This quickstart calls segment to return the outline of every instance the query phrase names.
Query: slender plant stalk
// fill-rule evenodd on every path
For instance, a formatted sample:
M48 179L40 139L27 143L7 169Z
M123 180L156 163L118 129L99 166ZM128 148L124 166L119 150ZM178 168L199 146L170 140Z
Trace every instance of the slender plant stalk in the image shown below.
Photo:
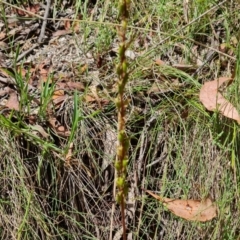
M123 240L127 239L126 236L125 210L126 206L126 199L128 192L128 186L126 178L127 174L128 157L129 141L126 132L126 108L128 104L128 100L124 98L125 87L128 81L128 66L126 57L125 53L131 41L128 41L126 36L129 13L130 0L120 0L119 5L119 16L121 20L121 26L118 31L119 39L120 37L119 52L119 63L117 67L118 81L118 95L116 101L117 110L118 114L118 135L117 154L115 164L117 175L116 183L117 189L116 199L120 206L121 210L122 223L123 231Z

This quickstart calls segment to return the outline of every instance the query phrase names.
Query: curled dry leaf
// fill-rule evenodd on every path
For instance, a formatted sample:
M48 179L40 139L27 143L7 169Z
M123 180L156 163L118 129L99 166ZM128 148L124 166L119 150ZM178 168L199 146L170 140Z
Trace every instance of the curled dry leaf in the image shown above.
M74 90L83 91L85 89L84 85L80 82L73 82L69 81L71 82L59 82L55 85L58 85L56 86L56 90Z
M72 157L73 155L73 149L74 145L72 141L69 146L69 148L65 158L65 166L70 166Z
M40 4L36 3L38 4L33 4L27 7L26 9L28 12L28 14L30 17L39 12L40 6ZM33 13L33 15L31 14L30 13L30 12Z
M87 72L88 68L88 64L86 64L82 66L80 70L80 73L82 74L86 72Z
M14 9L14 13L15 12L20 16L26 16L33 17L34 15L34 14L38 13L40 8L40 4L36 3L38 4L31 4L27 6L22 6L22 9L18 8L19 9Z
M49 134L45 131L43 127L37 124L38 125L31 126L30 124L31 129L33 130L33 134L37 135L38 132L43 138L47 139L49 136Z
M166 65L166 63L160 59L156 59L155 63L160 66Z
M63 95L61 96L60 96L56 98L53 99L53 102L55 109L56 110L60 108L63 102L64 103L68 98L68 96L67 95Z
M87 103L95 102L97 100L92 96L90 95L86 95L84 98Z
M161 197L148 190L144 190L156 199L163 203L166 208L171 211L175 215L190 221L195 221L204 222L209 221L216 217L217 215L217 208L216 204L211 201L212 200L208 198L206 199L201 201L197 200L189 200L173 199Z
M79 91L83 91L85 88L83 84L79 82L66 82L66 87L70 89L75 90L75 89Z
M60 97L64 96L64 90L55 90L53 94L52 99L54 100Z
M54 117L50 117L48 121L49 121L49 123L53 129L56 133L58 135L62 137L69 137L70 135L70 131L68 131L65 127L60 124L58 120Z
M210 111L218 110L223 116L236 120L239 124L240 122L240 116L238 112L234 106L227 100L224 98L218 90L221 85L223 85L223 83L232 81L232 78L226 77L222 77L220 78L209 82L205 82L200 91L200 95L199 96L200 100L205 107Z
M70 30L58 30L51 35L54 37L56 37L70 34L73 32Z
M3 96L8 94L11 93L12 89L9 87L5 87L2 89L0 89L0 97L4 97Z
M4 32L0 32L0 40L4 39L6 37L6 33Z
M2 49L3 50L8 48L8 44L2 41L0 41L0 49ZM5 57L3 56L5 55L1 52L0 51L1 56L0 55L1 59L0 62L1 66L6 67L7 65L6 64L2 65L3 60L6 60L1 57Z
M50 62L47 61L49 60L45 60L36 67L36 72L37 70L39 74L39 78L38 87L40 89L42 88L42 84L48 81L50 83L52 83L52 81L49 77L49 73L50 74L52 70L52 66Z
M68 20L66 20L64 24L65 29L68 30L72 30L76 33L79 33L79 27L80 25L78 21L74 21L72 22L71 20L71 22Z
M22 30L24 28L21 26L19 26L13 29L8 32L8 38L10 36L14 36Z
M184 72L189 72L196 71L197 67L196 69L196 66L187 64L180 63L178 64L174 64L171 66L168 67L170 67L180 70ZM166 63L160 59L156 59L155 64L161 66L168 66Z

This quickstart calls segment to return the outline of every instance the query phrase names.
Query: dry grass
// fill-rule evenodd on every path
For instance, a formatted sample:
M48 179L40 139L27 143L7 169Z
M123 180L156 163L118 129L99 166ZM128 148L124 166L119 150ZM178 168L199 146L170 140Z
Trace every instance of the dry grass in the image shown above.
M131 74L127 92L130 102L128 113L127 130L131 138L128 177L130 192L127 208L127 222L129 239L238 239L240 229L239 186L239 125L215 113L207 112L199 101L198 94L202 83L220 76L230 75L235 63L239 69L239 43L233 42L234 38L238 38L239 4L229 1L185 27L184 26L217 4L213 1L207 1L194 1L189 5L188 22L184 18L183 1L154 1L133 3L131 26L139 27L128 30L137 35L130 49L139 56L134 60L130 60ZM116 54L112 50L117 44L115 28L85 24L81 32L86 38L81 48L89 49L87 38L93 35L96 39L92 54L101 55L102 62L100 70L94 64L89 67L89 73L80 77L83 82L91 82L91 71L99 70L98 94L110 101L100 108L97 102L93 104L85 101L83 97L89 94L89 89L78 95L79 122L73 137L74 149L68 165L63 153L69 144L69 139L56 136L42 120L46 131L50 131L51 139L45 142L31 133L25 124L26 119L20 115L7 119L1 115L0 120L1 131L0 140L1 161L0 166L0 239L109 239L113 195L114 167L116 136L116 109L113 101L116 95L114 82L116 78L115 70ZM147 196L142 191L143 187L170 198L193 199L211 198L217 203L219 210L217 218L207 223L189 222L176 217L165 209L159 202ZM71 127L74 121L74 97L70 96L57 117L61 123ZM109 4L98 3L94 6L105 16L103 20L116 22L117 2ZM237 71L235 82L229 90L228 96L239 109L238 92L239 72ZM218 47L224 41L229 48L226 53L229 57L217 53L209 61L208 56L212 48ZM114 216L113 236L117 239L121 231L120 210L116 209ZM193 66L193 70L183 71L170 66L180 64ZM155 59L162 59L168 66L159 66L154 63ZM86 19L90 18L87 9L80 9ZM200 59L204 67L198 67Z

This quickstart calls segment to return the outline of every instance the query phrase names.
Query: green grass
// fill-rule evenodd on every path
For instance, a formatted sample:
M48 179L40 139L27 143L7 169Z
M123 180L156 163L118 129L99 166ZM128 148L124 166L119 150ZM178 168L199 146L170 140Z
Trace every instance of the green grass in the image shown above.
M199 92L203 83L221 76L230 76L235 66L237 70L234 81L223 94L239 109L239 34L240 4L228 1L209 12L207 11L217 5L215 0L190 1L187 23L184 16L183 1L150 1L132 2L129 33L135 36L130 49L139 56L135 59L129 60L131 72L126 94L130 102L127 114L127 130L131 140L129 153L130 159L128 174L130 188L133 192L132 206L128 205L128 229L132 234L132 239L238 239L240 231L239 180L239 147L240 129L237 123L220 115L216 112L208 112L199 101ZM47 109L51 101L55 85L45 84L39 96L41 104L37 122L50 135L50 139L45 139L34 131L28 120L33 96L28 94L27 86L28 76L24 77L15 67L13 76L21 105L21 112L12 111L8 116L0 115L0 239L108 239L110 234L111 213L113 200L114 163L117 119L114 101L116 95L115 91L117 54L111 50L118 46L117 32L114 24L118 23L117 14L118 1L103 2L98 0L95 6L89 1L73 1L72 8L89 23L80 23L81 43L76 35L73 36L82 54L92 53L95 62L89 64L87 73L79 72L78 79L87 85L84 92L70 93L62 111L57 112L57 120L70 128L70 138L59 137L48 124ZM159 202L142 192L142 188L152 190L163 196L176 199L202 199L209 197L216 202L219 209L218 217L207 223L190 222L175 216ZM205 63L213 40L218 45L225 42L229 48L226 53L237 59L235 61L218 53L195 76L193 72L184 72L171 66L175 64L193 65L197 70L199 62ZM92 71L98 71L98 95L110 102L99 107L97 103L89 103L85 99L91 92L90 88L93 80ZM120 211L118 206L114 214L113 237L121 227ZM20 49L14 38L9 38L8 43L11 49L4 54L16 53ZM65 158L72 141L74 145L70 166L65 164ZM65 10L59 2L55 1L54 11ZM168 66L159 66L154 63L156 59L162 59ZM1 12L10 7L5 4L1 4ZM102 62L99 68L96 62L100 55ZM154 83L161 91L151 90ZM1 20L7 25L7 13ZM90 21L102 21L102 24L94 24ZM24 2L18 1L17 7ZM97 13L90 12L94 8ZM232 40L237 38L237 44ZM111 24L104 25L105 21Z

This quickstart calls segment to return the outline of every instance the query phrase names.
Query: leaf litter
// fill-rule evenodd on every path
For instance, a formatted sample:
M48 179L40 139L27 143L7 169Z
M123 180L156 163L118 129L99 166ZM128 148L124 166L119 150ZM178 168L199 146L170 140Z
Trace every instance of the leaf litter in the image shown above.
M228 77L221 77L219 78L209 82L204 83L200 91L199 98L203 105L210 111L218 111L224 116L231 119L236 120L239 124L240 122L240 116L236 108L226 99L223 96L219 91L219 89L224 83L228 83L229 85L232 81L232 78Z
M143 190L152 196L156 199L163 203L164 206L170 211L177 216L185 219L191 221L195 221L204 222L209 221L213 219L217 216L217 207L215 203L213 203L211 199L207 198L203 200L195 200L187 199L189 200L173 199L169 198L161 197L148 190Z

